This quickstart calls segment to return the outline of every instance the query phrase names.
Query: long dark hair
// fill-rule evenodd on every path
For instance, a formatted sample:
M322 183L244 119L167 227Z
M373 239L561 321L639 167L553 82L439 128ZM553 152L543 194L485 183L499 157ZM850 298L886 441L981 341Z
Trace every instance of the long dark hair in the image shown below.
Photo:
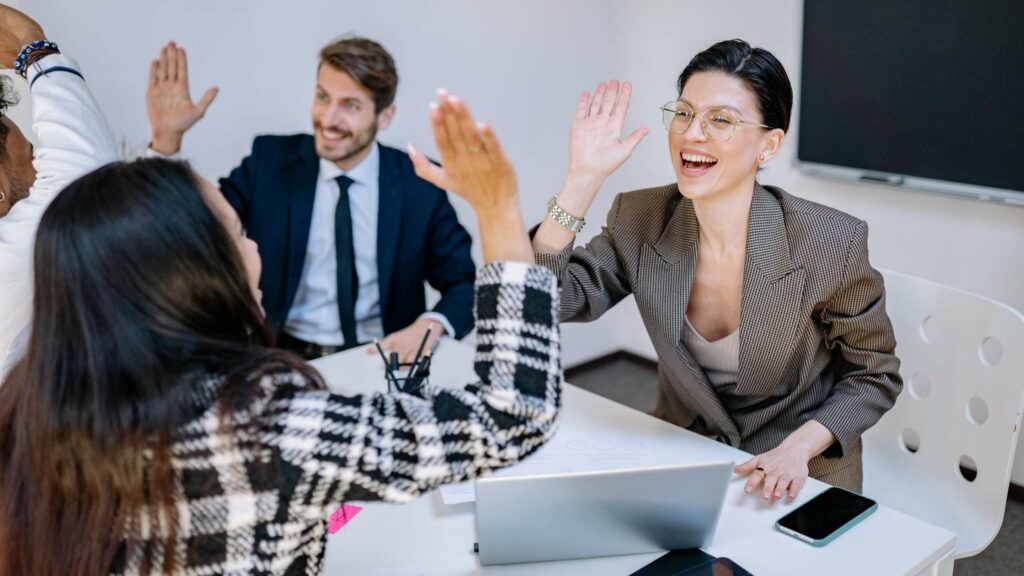
M695 73L715 71L739 78L756 97L763 122L767 126L788 131L793 103L793 93L791 83L781 62L768 50L752 47L744 40L734 39L716 43L693 57L677 78L677 91L680 95L689 78Z
M0 574L79 575L109 573L120 553L144 558L144 571L169 571L174 564L177 518L175 506L176 484L169 457L173 430L217 401L226 415L250 405L255 393L254 374L284 366L296 368L320 382L297 358L267 348L271 341L247 281L233 238L205 202L195 174L183 163L153 159L105 166L73 182L53 202L40 221L35 248L33 327L27 350L0 389ZM142 530L162 536L165 561L162 566L152 566L153 551ZM214 381L221 383L213 400L198 393ZM230 417L221 422L231 432Z

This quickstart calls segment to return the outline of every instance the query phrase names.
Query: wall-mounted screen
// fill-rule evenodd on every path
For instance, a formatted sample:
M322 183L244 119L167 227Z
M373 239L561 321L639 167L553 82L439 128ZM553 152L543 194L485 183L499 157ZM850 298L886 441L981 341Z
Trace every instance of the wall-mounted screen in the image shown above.
M862 180L976 197L987 200L1024 205L1024 0L911 0L852 2L845 0L805 0L804 12L798 143L798 164L804 173Z

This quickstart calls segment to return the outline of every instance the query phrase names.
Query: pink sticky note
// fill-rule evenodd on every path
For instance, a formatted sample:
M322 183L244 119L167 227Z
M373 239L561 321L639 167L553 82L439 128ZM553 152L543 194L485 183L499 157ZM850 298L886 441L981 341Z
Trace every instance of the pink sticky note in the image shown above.
M334 534L343 527L361 511L361 507L353 505L345 504L333 513L329 519L328 530L330 534Z

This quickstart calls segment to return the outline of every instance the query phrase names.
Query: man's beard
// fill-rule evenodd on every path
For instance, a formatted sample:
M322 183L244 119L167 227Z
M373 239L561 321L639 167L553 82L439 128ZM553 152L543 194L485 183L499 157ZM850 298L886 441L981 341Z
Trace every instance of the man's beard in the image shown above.
M321 157L335 163L342 163L361 154L370 146L374 144L376 134L378 130L376 122L365 131L361 133L352 133L352 148L338 156L324 154L320 154ZM365 135L365 139L359 137ZM322 127L317 129L322 131Z
M30 192L32 182L27 181L15 174L8 174L8 180L9 186L2 191L4 198L0 203L0 218L6 216L17 202L28 197Z

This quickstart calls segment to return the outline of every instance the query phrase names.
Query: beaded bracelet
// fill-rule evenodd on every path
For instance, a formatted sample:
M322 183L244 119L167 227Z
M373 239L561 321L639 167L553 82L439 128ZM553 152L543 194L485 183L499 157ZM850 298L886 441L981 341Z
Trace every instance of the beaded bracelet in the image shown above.
M16 73L27 79L27 73L30 62L28 60L31 54L38 51L46 51L49 53L59 53L59 49L56 43L45 40L36 40L26 45L20 52L15 61L13 66Z

